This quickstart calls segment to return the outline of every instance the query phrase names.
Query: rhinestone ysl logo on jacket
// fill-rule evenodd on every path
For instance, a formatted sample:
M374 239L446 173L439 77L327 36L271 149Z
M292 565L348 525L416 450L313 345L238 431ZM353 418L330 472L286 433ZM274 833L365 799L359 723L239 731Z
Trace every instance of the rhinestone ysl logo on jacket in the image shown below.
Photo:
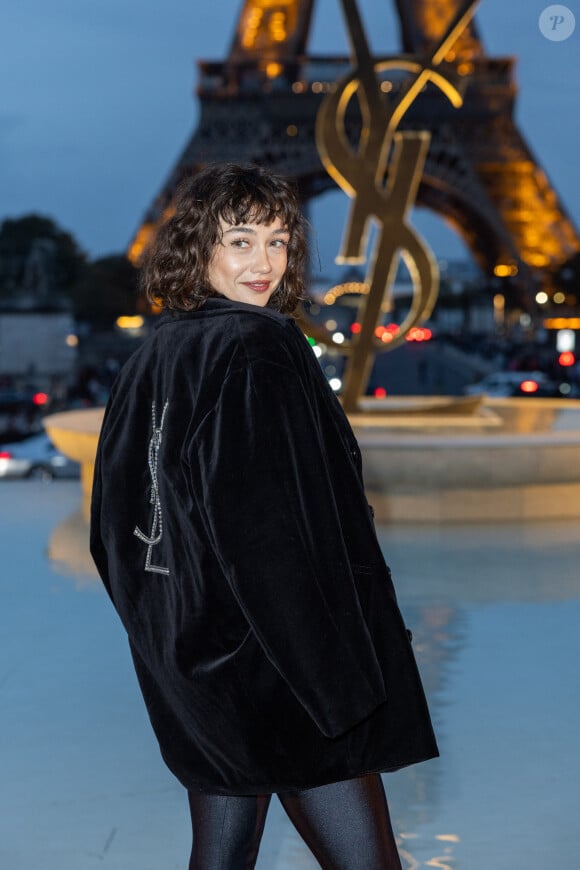
M147 545L147 549L145 561L145 571L167 575L171 572L167 568L152 564L152 551L154 546L161 542L163 534L163 517L158 485L158 471L159 453L161 446L164 421L169 401L165 401L163 408L159 425L157 425L156 402L152 401L152 433L148 453L148 464L151 477L151 491L150 502L153 506L153 514L151 530L148 536L136 526L133 533L137 538Z

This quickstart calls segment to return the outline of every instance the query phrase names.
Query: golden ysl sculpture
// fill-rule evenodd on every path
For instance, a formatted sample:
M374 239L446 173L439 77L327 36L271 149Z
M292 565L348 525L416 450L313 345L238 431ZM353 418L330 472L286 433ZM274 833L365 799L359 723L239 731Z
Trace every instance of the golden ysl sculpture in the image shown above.
M394 348L403 343L409 330L429 317L437 298L439 283L438 267L430 248L408 221L409 212L415 201L431 137L429 131L398 131L401 120L427 83L432 81L457 109L462 103L462 96L451 72L446 74L439 67L473 16L479 0L464 2L441 40L428 57L402 55L373 61L355 0L341 0L351 46L354 68L323 101L316 120L316 143L323 163L328 173L353 200L340 252L336 259L337 263L361 263L367 260L368 236L371 220L377 224L378 232L364 284L358 285L363 300L360 332L350 341L336 346L348 353L342 400L346 411L356 411L359 397L365 392L375 352ZM410 311L388 345L376 341L375 332L381 313L391 308L391 292L400 255L404 260L413 282L413 299ZM358 150L353 149L346 135L345 116L350 101L356 94L362 118L362 129ZM389 101L378 74L390 69L410 72L398 99ZM333 340L326 335L324 342L332 344Z

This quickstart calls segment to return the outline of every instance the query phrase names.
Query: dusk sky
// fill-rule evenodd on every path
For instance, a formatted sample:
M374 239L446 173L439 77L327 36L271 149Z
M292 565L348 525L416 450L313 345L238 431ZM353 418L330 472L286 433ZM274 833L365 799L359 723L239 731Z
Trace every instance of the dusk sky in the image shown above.
M242 4L241 0L215 0L207 4L190 0L52 0L20 0L4 6L0 38L0 77L3 85L0 109L0 220L33 212L48 215L73 234L91 258L124 250L143 214L164 181L198 121L198 105L192 93L197 81L196 60L225 58ZM481 0L476 19L489 56L515 55L519 88L516 119L532 150L550 178L577 227L580 227L580 148L580 0L569 0L566 5L575 13L578 27L569 39L557 43L547 39L540 32L537 19L548 3L531 0ZM328 195L313 208L312 218L317 232L323 271L330 271L340 238L347 197L340 193ZM318 0L309 48L312 53L344 54L348 51L339 0ZM383 0L359 0L374 51L382 54L400 49L394 3ZM460 240L445 227L440 217L419 212L414 219L440 257L467 257Z

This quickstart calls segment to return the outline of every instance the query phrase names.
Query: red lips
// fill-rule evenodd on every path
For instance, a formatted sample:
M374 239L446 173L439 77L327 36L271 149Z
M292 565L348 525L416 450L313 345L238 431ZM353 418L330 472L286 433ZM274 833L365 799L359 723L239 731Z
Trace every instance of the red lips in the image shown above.
M264 292L268 290L270 286L270 281L266 282L244 282L245 286L249 287L251 289L256 292Z

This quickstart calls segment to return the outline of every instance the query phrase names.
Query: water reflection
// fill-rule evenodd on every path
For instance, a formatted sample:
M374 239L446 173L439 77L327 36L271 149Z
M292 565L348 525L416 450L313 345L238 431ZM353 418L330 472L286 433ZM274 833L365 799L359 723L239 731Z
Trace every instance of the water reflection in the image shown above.
M379 528L378 533L382 548L395 576L400 597L405 601L417 600L439 604L448 602L451 606L508 602L558 601L578 598L580 592L578 562L580 554L580 519L493 524L402 525Z
M542 812L534 804L534 786L540 792L542 780L558 782L558 792L546 795L544 802L560 830L566 827L561 807L574 799L578 762L568 771L570 752L574 752L571 722L580 724L580 702L572 687L579 643L569 630L580 613L580 522L575 521L524 524L384 527L379 530L381 544L394 573L402 610L415 635L415 648L431 706L442 755L441 760L396 774L390 788L405 869L431 867L472 870L495 867L545 868L554 864L530 845L528 857L522 857L522 842L527 838L530 844L545 836ZM558 840L552 854L578 855L578 849Z
M89 551L89 522L83 510L79 509L72 513L53 529L48 542L47 553L49 561L54 572L72 580L76 587L80 589L100 583L100 579Z

